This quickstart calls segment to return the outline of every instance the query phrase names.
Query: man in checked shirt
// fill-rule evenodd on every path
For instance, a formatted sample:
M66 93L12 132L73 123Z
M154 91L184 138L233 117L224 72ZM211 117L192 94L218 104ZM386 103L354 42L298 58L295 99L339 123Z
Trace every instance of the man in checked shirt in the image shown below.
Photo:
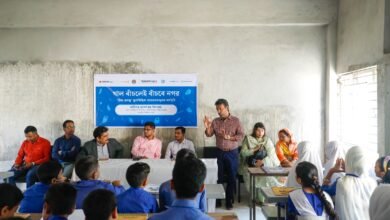
M238 146L242 139L243 139L244 133L243 129L238 118L231 115L229 111L229 105L226 99L218 99L215 104L219 117L211 121L206 115L204 119L204 124L206 128L205 133L207 137L212 137L214 134L216 138L217 152L218 176L218 182L219 184L223 183L224 175L227 175L226 198L226 208L230 211L233 207L233 202L236 183L236 178L239 160Z

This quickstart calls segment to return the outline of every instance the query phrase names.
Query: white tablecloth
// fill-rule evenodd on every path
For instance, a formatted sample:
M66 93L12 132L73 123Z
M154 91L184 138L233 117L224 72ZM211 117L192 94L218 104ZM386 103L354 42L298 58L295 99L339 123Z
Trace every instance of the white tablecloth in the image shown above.
M164 182L172 178L172 173L175 162L170 160L164 159L148 159L137 161L130 159L111 159L104 161L99 161L100 169L100 180L120 180L123 186L126 188L129 186L126 179L126 172L128 167L132 164L138 162L143 162L147 163L151 167L151 171L148 177L148 183L150 184L159 185ZM218 173L217 159L201 159L206 166L207 172L205 183L208 184L213 184L217 183ZM77 181L78 179L74 172L72 176L72 181Z

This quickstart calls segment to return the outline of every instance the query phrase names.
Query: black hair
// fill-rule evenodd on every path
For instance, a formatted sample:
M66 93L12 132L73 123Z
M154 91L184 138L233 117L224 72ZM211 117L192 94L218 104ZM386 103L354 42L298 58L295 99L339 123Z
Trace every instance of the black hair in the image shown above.
M184 160L180 160L176 161L173 171L173 179L174 189L178 199L193 199L197 194L201 188L204 182L206 175L206 168L204 164L200 159L189 157Z
M148 121L150 122L145 122L144 125L144 127L148 126L154 129L155 129L156 126L154 122Z
M92 155L88 155L88 156L78 159L75 164L75 171L78 177L82 180L87 180L91 178L92 173L98 169L99 168L99 164L97 159L93 156Z
M256 137L256 134L255 133L258 128L262 128L264 131L264 137L266 134L266 129L263 123L261 122L259 122L255 124L251 135L252 137Z
M19 188L14 185L6 183L2 183L1 185L0 183L0 210L5 207L8 207L8 209L11 209L19 204L23 198L24 197L23 194Z
M186 130L183 126L178 126L180 127L176 127L175 130L181 130L182 133L185 134Z
M58 178L59 173L61 172L63 168L59 162L54 160L52 161L48 161L44 163L41 164L37 169L37 176L40 182L46 184L51 184L52 179L54 178L54 179Z
M127 181L131 187L136 188L140 187L145 180L147 179L148 175L150 172L150 166L147 164L142 162L138 162L129 166L126 173L126 177Z
M30 125L28 126L24 129L24 133L27 134L30 132L37 133L37 131L36 127Z
M176 161L184 159L191 157L196 158L196 157L195 153L191 150L186 148L182 148L184 149L179 150L176 155Z
M66 120L63 122L63 128L66 128L66 125L69 123L73 123L74 125L74 121L72 120L68 120L70 119Z
M93 135L95 139L99 137L101 137L102 134L108 131L108 128L103 126L99 126L95 128L93 132Z
M67 183L61 183L59 184L55 184L51 185L45 195L44 201L48 204L50 210L50 214L53 215L71 215L75 207L76 202L77 190L71 185Z
M389 184L390 184L390 159L389 162L388 160L385 168L384 164L386 157L386 156L383 157L381 157L375 162L380 164L379 165L380 171L385 173L383 177L382 178L382 183Z
M215 102L215 106L222 105L226 106L224 107L229 107L229 104L227 100L225 99L219 98L221 99L219 99Z
M115 209L117 205L116 200L114 193L108 190L104 189L98 189L89 193L85 200L84 200L82 208L85 216L85 220L107 220L111 217L110 216Z
M297 178L300 178L301 180L302 187L309 187L315 190L316 195L317 195L323 204L326 212L330 217L337 220L339 218L338 217L334 209L331 204L327 199L319 183L318 178L318 171L315 165L309 162L305 161L303 161L298 164L295 171L296 173Z

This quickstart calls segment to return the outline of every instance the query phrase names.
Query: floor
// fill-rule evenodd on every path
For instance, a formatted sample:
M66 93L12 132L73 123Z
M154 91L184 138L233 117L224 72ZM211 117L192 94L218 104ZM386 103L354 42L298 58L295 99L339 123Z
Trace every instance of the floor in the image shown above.
M223 205L221 208L217 208L216 211L217 212L233 212L238 216L239 220L249 220L249 194L246 190L244 185L242 183L241 188L241 201L239 204L236 200L234 204L233 210L226 210ZM262 213L261 209L258 205L256 208L256 220L264 220L266 219ZM224 201L222 203L224 206Z

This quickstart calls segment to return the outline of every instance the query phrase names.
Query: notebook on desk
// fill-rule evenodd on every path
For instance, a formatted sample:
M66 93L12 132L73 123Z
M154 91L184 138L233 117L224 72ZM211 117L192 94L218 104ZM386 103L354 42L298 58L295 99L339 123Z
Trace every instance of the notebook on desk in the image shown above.
M274 195L279 196L286 196L292 191L296 189L295 187L272 187L272 192L273 190Z
M288 173L288 170L284 169L286 168L280 167L268 167L264 166L261 168L265 171L263 172L270 173Z

